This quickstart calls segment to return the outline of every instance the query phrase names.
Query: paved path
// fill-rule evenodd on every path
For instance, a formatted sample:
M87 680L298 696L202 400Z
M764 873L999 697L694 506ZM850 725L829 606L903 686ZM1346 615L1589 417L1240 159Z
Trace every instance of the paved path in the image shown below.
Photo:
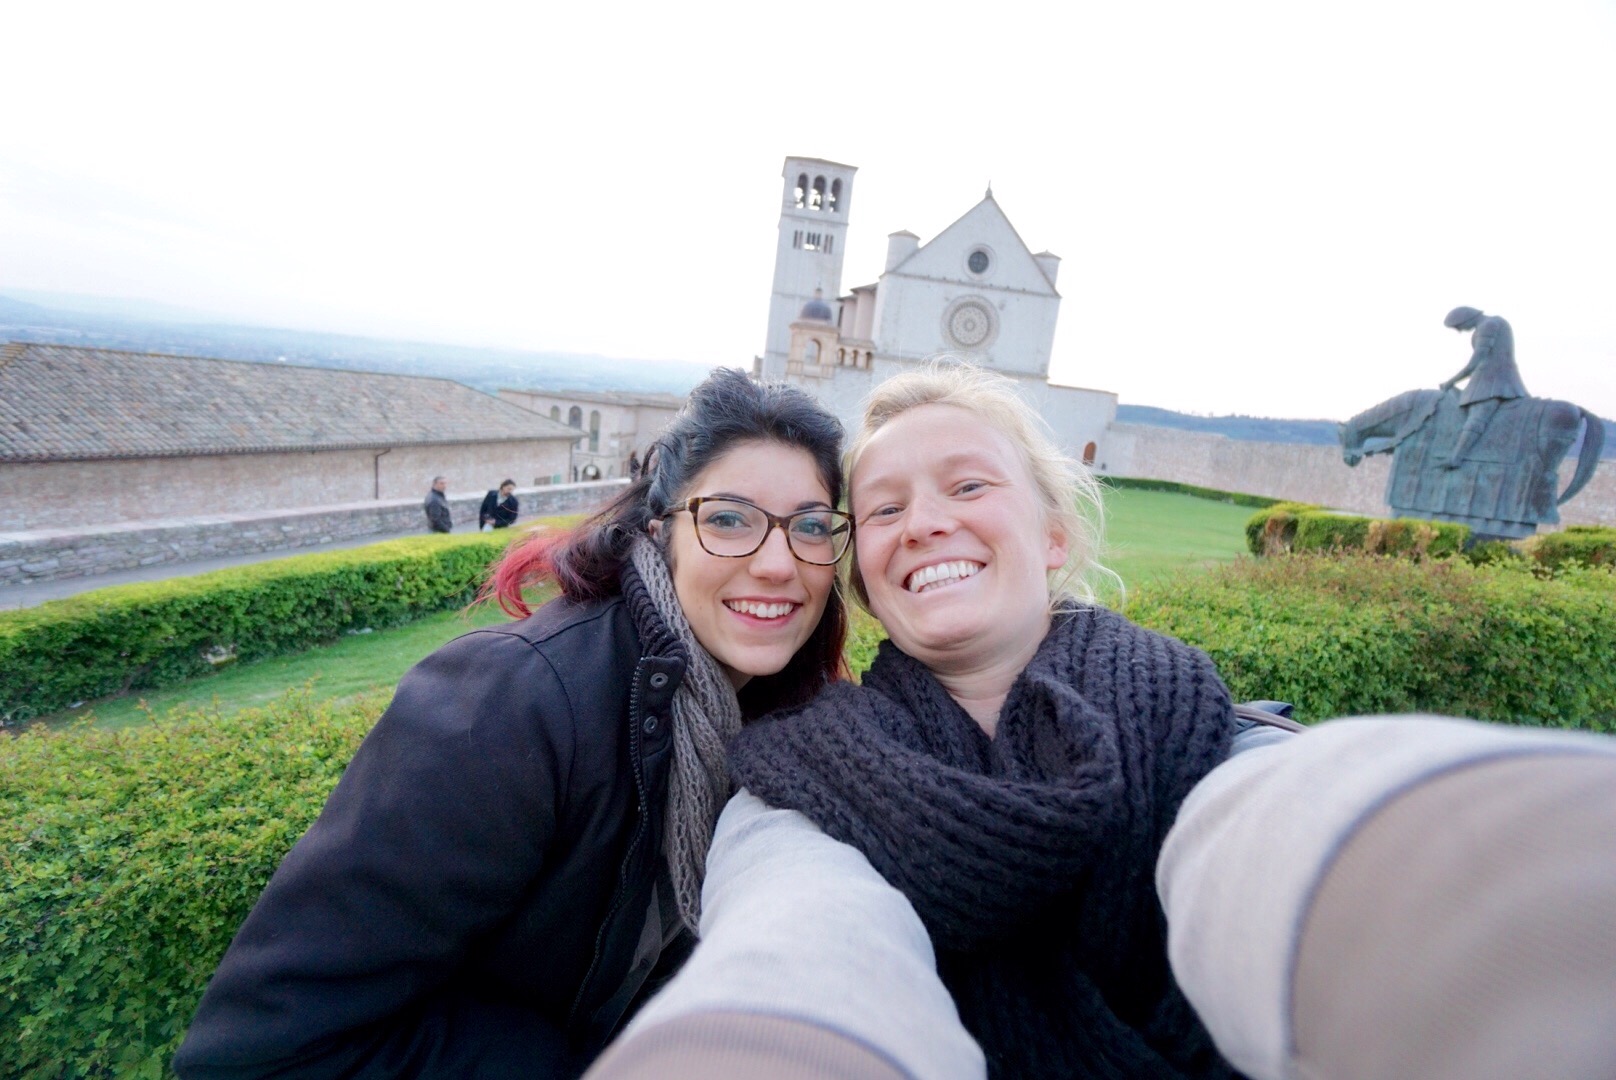
M422 529L406 532L375 535L320 544L197 561L160 563L129 570L115 571L97 575L53 580L27 585L0 587L0 610L24 608L109 586L190 576L210 571L299 555L357 547L405 537L425 535Z

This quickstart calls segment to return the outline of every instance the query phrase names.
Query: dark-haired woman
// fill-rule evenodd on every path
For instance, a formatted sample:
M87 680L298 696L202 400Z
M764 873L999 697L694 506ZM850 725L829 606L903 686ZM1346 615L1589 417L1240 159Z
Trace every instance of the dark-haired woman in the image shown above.
M716 818L730 792L723 746L748 717L807 700L839 674L846 619L834 576L852 530L841 513L840 424L802 392L720 370L700 386L648 455L643 471L615 501L569 536L529 540L504 558L491 584L502 605L522 620L469 633L439 650L408 673L315 823L284 860L224 957L174 1063L182 1077L577 1076L641 999L683 961L698 923L704 860ZM563 595L531 614L521 600L522 587L548 577Z

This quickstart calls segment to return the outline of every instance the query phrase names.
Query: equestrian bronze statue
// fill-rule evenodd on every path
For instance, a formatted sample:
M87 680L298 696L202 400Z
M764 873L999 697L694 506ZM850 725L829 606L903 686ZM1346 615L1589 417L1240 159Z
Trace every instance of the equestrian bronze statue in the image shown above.
M1534 534L1539 524L1559 522L1558 506L1576 495L1588 482L1598 464L1605 434L1601 419L1573 403L1528 396L1515 363L1512 332L1507 321L1467 306L1450 311L1444 324L1458 331L1472 331L1472 354L1468 365L1439 388L1406 391L1347 420L1339 429L1344 461L1352 467L1368 454L1394 454L1386 500L1397 516L1465 523L1478 538L1519 538ZM1558 492L1558 466L1575 443L1579 430L1586 430L1576 470L1564 491ZM1462 394L1456 384L1469 379Z

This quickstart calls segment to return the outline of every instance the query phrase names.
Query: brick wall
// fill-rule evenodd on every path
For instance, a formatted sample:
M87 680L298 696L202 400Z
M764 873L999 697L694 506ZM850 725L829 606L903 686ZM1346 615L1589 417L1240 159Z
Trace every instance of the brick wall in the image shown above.
M450 492L483 492L509 477L522 487L565 480L569 474L570 442L562 439L400 447L386 451L326 451L0 465L0 531L18 531L318 507L376 499L422 497L436 474L448 477Z
M291 549L338 540L411 531L428 532L421 497L341 504L295 510L210 515L107 526L0 533L0 588L61 578L87 576L161 563L179 563L242 554ZM616 494L627 480L518 488L522 518L592 510ZM473 530L484 493L453 495L450 500L456 530Z

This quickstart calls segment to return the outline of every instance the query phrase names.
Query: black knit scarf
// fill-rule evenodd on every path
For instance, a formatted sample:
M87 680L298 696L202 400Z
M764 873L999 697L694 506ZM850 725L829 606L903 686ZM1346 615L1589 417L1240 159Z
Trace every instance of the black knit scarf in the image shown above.
M800 810L833 836L862 850L877 870L910 899L933 937L941 975L997 1078L1194 1078L1233 1076L1175 985L1166 961L1164 919L1152 884L1156 854L1181 802L1196 781L1226 757L1234 724L1230 697L1205 654L1099 608L1059 615L1034 658L1012 687L991 741L923 665L886 642L860 687L839 683L800 710L747 727L731 744L732 777L771 805Z

